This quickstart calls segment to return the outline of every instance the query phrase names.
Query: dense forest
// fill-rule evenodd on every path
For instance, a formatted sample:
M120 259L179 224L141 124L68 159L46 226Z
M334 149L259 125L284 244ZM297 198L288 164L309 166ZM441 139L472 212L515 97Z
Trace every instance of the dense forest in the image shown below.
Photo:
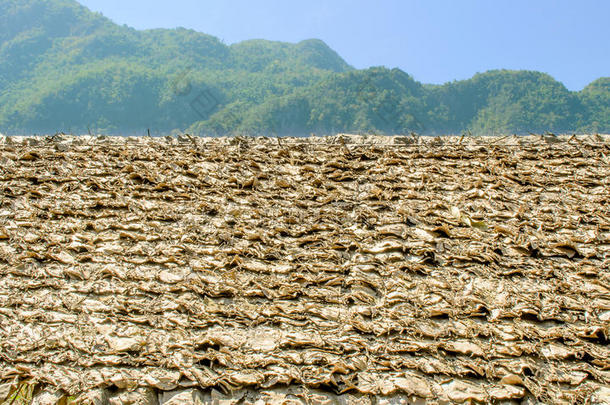
M227 45L214 37L186 29L160 29L140 31L116 24L98 13L94 13L73 0L0 0L0 133L50 133L54 132L140 134L149 127L155 135L183 131L199 135L300 135L351 132L446 134L467 131L477 134L544 132L610 132L610 78L600 78L578 92L572 92L548 75L540 72L498 70L477 74L471 79L439 85L421 84L401 70L376 67L364 70L355 70L321 40L308 40L295 44L256 40Z

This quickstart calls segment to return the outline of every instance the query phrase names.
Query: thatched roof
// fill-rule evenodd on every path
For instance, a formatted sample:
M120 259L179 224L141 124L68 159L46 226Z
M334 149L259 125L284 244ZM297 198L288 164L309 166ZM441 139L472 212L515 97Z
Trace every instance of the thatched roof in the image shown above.
M345 403L410 403L417 400L462 402L521 401L556 403L608 401L610 394L610 271L610 137L390 138L341 136L332 138L293 139L97 138L92 137L0 138L0 382L0 396L9 396L22 382L36 388L39 403L52 403L69 394L86 403L182 403L228 398L235 403L283 403L287 400L315 403L339 399Z

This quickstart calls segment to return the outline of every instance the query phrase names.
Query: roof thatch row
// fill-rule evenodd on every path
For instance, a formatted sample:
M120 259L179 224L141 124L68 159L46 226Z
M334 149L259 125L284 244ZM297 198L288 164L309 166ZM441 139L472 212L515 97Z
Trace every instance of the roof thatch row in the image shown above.
M40 403L56 403L68 397L79 403L204 403L226 400L230 403L338 402L343 403L482 402L523 401L551 403L605 402L610 397L610 292L610 136L474 138L343 137L298 139L106 138L102 137L0 138L0 397L9 398L27 386Z

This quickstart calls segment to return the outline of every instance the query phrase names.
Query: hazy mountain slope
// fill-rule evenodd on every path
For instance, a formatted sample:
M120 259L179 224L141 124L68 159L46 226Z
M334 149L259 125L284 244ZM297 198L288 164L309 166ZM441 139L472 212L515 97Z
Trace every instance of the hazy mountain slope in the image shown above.
M603 132L608 132L610 128L610 77L604 77L593 82L582 90L578 95L585 108L585 115L582 119L582 124L588 131Z
M608 105L610 91L607 78L598 80L579 93L571 92L548 75L536 72L494 71L476 75L471 79L438 86L422 85L400 70L379 68L356 71L321 40L307 40L294 44L262 40L251 40L227 46L215 37L183 28L139 31L119 25L71 0L0 0L0 132L97 131L115 133L140 132L150 128L156 133L167 133L175 129L187 129L203 134L327 133L353 131L393 133L415 131L426 133L452 133L468 130L481 133L507 132L592 130L610 132Z
M3 128L26 131L81 130L88 128L110 131L137 130L150 127L162 131L185 127L202 118L190 105L199 92L212 88L220 88L215 100L221 102L242 98L260 102L265 97L282 93L270 83L282 85L287 89L309 84L326 73L351 69L344 61L321 41L307 41L297 44L258 41L226 46L214 37L187 29L137 31L125 26L120 26L70 0L30 0L24 1L0 0L1 19L0 76L0 124ZM247 61L262 48L267 48L271 57L262 56L248 66ZM191 94L181 94L186 87L193 89ZM282 71L280 80L272 76ZM256 94L265 89L261 97ZM266 73L262 78L259 70Z
M293 44L261 40L253 40L245 41L235 44L230 47L235 64L235 68L253 72L258 72L266 70L271 73L277 73L292 68L300 69L305 68L313 68L335 72L344 72L352 69L342 58L322 41L312 39Z
M432 90L430 103L436 106L438 112L435 117L438 126L442 128L458 128L482 133L519 131L520 132L549 130L554 131L569 130L582 108L577 96L567 90L565 86L548 75L541 72L497 70L475 75L471 80L450 83Z

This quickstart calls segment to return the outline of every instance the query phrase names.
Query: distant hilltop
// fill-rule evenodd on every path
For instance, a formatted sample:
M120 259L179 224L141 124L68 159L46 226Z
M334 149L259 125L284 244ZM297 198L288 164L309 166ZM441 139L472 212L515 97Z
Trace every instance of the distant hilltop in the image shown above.
M423 134L455 134L469 131L474 134L495 134L541 132L610 132L610 77L600 78L579 92L573 92L547 74L530 71L496 70L478 74L471 79L439 85L421 84L401 70L378 67L362 70L355 70L321 40L311 39L294 44L261 40L251 40L228 46L215 37L185 29L157 29L140 31L117 24L72 0L0 0L0 130L6 133L50 133L54 132L136 134L150 129L154 134L168 134L175 130L201 135L294 135L356 133L403 134L412 131Z

